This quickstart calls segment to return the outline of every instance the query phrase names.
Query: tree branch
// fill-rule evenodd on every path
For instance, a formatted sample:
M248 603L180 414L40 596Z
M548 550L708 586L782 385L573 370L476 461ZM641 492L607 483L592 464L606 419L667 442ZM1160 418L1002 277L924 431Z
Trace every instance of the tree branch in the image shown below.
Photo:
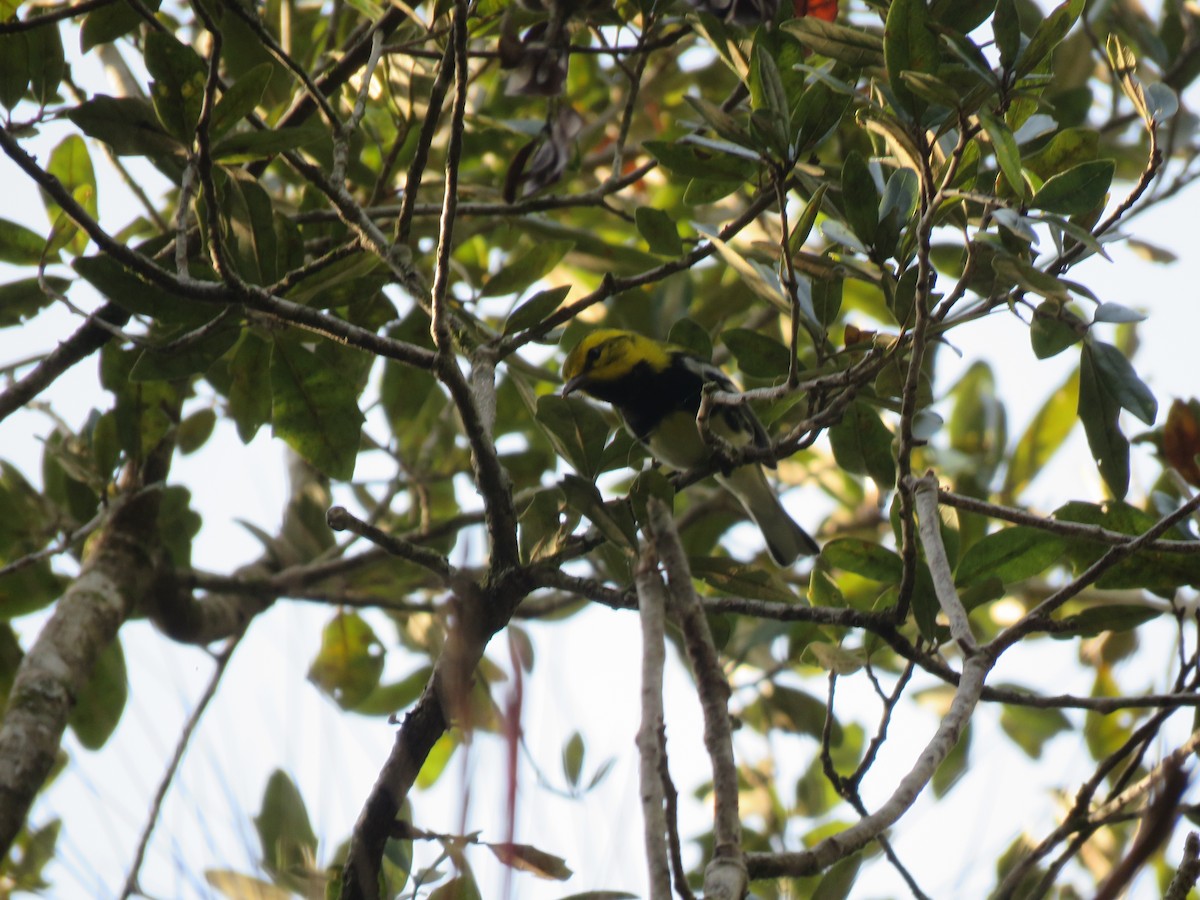
M747 872L741 840L741 824L738 809L739 792L728 706L730 688L723 674L706 618L692 585L690 569L668 506L653 496L647 502L650 535L657 555L666 574L670 610L683 632L685 647L693 669L704 718L704 739L713 772L714 816L714 854L705 869L704 896L716 900L741 900L747 890Z
M35 797L54 766L64 730L79 693L88 682L102 653L112 642L138 599L151 591L159 542L157 523L162 491L142 489L147 485L161 483L168 473L173 444L166 440L148 454L138 471L131 471L108 522L93 538L79 575L55 604L53 613L18 666L0 728L0 859L8 854Z
M665 588L657 571L656 559L650 546L641 552L636 575L642 635L641 723L636 741L639 752L641 801L644 820L643 837L649 876L649 895L652 900L669 900L671 893L671 879L666 844L668 830L661 773L665 762L664 746L663 671L665 660L665 618L667 601Z

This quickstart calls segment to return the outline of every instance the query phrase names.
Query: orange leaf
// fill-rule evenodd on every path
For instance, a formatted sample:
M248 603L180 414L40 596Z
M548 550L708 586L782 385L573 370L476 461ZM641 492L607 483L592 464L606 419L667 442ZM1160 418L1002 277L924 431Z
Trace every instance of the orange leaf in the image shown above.
M792 0L796 19L809 16L829 22L833 22L837 19L839 7L839 0Z

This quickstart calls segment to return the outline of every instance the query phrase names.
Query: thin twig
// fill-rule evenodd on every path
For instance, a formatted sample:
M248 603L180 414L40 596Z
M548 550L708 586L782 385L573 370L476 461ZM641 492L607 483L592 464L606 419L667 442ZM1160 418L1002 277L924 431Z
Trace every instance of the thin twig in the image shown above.
M174 752L151 803L148 817L138 844L120 899L126 900L135 894L143 894L139 882L139 873L167 793L174 780L191 739L211 701L215 698L217 689L235 650L246 632L245 627L229 639L224 648L214 657L215 667L207 685L181 732Z
M335 506L329 509L326 515L327 524L333 531L348 531L363 537L381 547L391 555L417 564L436 575L445 585L449 585L455 580L455 571L444 556L412 542L388 534L356 517L343 507Z

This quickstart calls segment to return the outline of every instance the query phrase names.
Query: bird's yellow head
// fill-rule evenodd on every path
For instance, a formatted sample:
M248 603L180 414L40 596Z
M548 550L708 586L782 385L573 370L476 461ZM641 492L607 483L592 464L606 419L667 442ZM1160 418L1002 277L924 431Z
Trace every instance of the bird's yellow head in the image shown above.
M578 390L588 391L589 387L614 382L627 376L640 364L645 364L655 371L661 371L670 364L669 350L659 343L634 332L615 329L600 329L588 334L570 351L563 365L564 386L562 391L563 397Z

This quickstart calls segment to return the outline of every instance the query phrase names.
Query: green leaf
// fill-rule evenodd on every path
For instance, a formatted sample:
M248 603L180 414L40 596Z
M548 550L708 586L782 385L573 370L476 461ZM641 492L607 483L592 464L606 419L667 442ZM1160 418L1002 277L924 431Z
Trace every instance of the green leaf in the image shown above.
M1003 457L1007 437L1005 408L997 395L995 378L991 368L987 363L981 361L973 364L949 393L955 402L947 423L950 447L968 457L971 470L969 476L974 483L983 486L990 484L995 469Z
M155 80L151 82L151 97L158 119L168 133L187 146L191 145L202 107L207 70L206 64L192 48L183 44L168 32L151 29L146 37L144 59L147 70Z
M1035 194L1030 202L1033 207L1061 215L1079 215L1090 212L1105 202L1115 171L1115 163L1111 160L1096 160L1079 164L1062 173L1049 178Z
M53 298L47 294L38 278L32 277L0 285L0 328L6 328L24 323L53 302ZM54 290L65 293L71 284L68 280L57 277L48 277L45 282Z
M285 152L299 149L318 143L328 135L319 121L313 120L301 126L278 128L259 131L239 131L231 133L215 143L211 151L214 161L230 165L267 158Z
M997 7L996 0L932 0L930 7L931 19L942 28L952 29L965 35L971 32L986 20Z
M895 463L892 446L893 436L873 407L861 401L855 401L847 407L842 419L827 431L835 459L840 467L851 473L870 476L881 488L889 489L895 485Z
M791 107L774 55L767 46L767 40L761 32L752 49L749 84L753 112L751 119L751 134L760 129L768 138L768 146L778 155L787 157L792 132L791 123Z
M143 15L130 5L123 3L112 3L94 9L85 16L80 29L80 52L85 54L98 45L112 42L134 30L144 23ZM145 7L153 12L157 12L162 0L148 0Z
M985 536L968 548L955 573L956 585L967 586L991 577L997 578L1006 585L1021 581L1039 574L1062 559L1065 543L1061 537L1042 530L1026 526L1011 526Z
M1022 38L1019 18L1014 0L998 0L992 24L995 43L999 51L1001 66L1005 69L1011 69L1019 54Z
M557 287L538 292L511 312L504 323L503 334L510 335L536 326L559 307L570 291L570 284Z
M919 180L916 172L908 168L901 168L894 171L888 178L883 195L880 201L878 214L879 224L873 239L874 245L879 252L887 256L895 255L899 248L899 241L904 229L911 221L916 211L919 197Z
M216 411L210 407L196 410L181 421L178 433L178 445L180 452L186 455L193 453L204 445L213 434L217 421Z
M731 144L745 148L752 145L751 139L738 119L723 110L718 106L699 96L689 95L683 98L723 140Z
M568 473L562 480L561 486L569 506L584 516L595 525L604 537L617 546L632 550L637 549L637 536L635 523L627 505L622 503L605 503L593 482Z
M57 98L58 87L66 72L65 55L59 27L39 27L25 33L28 49L30 91L35 102L42 107L49 105Z
M741 371L752 377L772 379L787 375L791 358L791 351L780 342L761 333L747 329L737 328L725 331L721 336L722 341L734 356Z
M33 894L44 894L50 886L44 875L45 868L57 858L57 840L61 831L62 821L58 818L52 818L44 825L38 827L28 824L17 834L16 839L5 863L5 875L6 889L18 895L27 891ZM53 777L61 767L62 755L56 765Z
M753 599L785 603L797 603L798 594L781 580L776 570L759 565L743 563L726 557L703 557L689 559L693 576L721 593Z
M1097 587L1104 589L1144 588L1169 597L1179 586L1200 584L1200 556L1143 549L1138 553L1118 563L1103 574L1097 582ZM1157 517L1123 502L1111 501L1101 505L1079 502L1068 503L1054 512L1054 517L1059 520L1099 526L1108 530L1133 536L1143 533L1155 524ZM1067 551L1077 575L1110 549L1109 545L1080 538L1068 538ZM1186 536L1174 530L1164 537L1178 539Z
M1084 9L1086 0L1066 0L1043 19L1016 61L1015 72L1019 79L1034 71L1051 52L1061 43Z
M977 115L990 140L1002 173L1016 196L1023 201L1028 198L1028 186L1022 173L1022 165L1020 153L1015 137L1006 124L981 109Z
M781 729L790 734L804 734L819 740L822 736L829 713L825 701L803 691L778 684L773 684L769 693L764 693L740 717L764 734L770 729ZM834 745L841 743L843 729L835 719L832 723L831 738Z
M417 787L425 791L437 782L457 747L459 743L453 732L448 731L437 740L422 765L416 780Z
M31 67L29 44L25 32L15 32L7 34L0 34L0 105L11 110L22 99L29 84ZM6 19L6 16L0 16L0 20Z
M481 896L476 882L471 872L468 871L455 877L444 883L427 895L427 900L481 900Z
M271 875L293 889L303 883L300 877L308 872L317 850L317 839L311 825L303 798L293 781L282 770L275 770L269 778L263 797L260 814L253 819L261 843L263 868Z
M1040 758L1044 745L1055 736L1072 730L1071 722L1061 710L1050 708L1041 708L1019 705L1004 705L1001 710L1000 725L1008 736L1029 756L1034 759Z
M1111 386L1096 365L1094 352L1090 343L1085 343L1081 357L1078 415L1083 424L1089 447L1108 488L1117 499L1125 498L1129 481L1129 442L1120 430L1119 421L1120 403L1113 394Z
M810 85L803 94L793 114L793 121L800 131L795 146L800 155L809 152L828 137L840 124L853 99L852 94L835 91L823 81L817 81Z
M45 255L50 254L49 261L57 260L57 254L51 253L44 237L20 224L0 217L0 262L21 266L39 265Z
M931 20L926 0L893 0L888 10L883 41L883 49L890 87L902 107L914 117L920 117L925 104L909 90L901 76L902 72L908 70L935 75L939 59L939 42L931 27Z
M966 67L972 73L979 78L981 84L996 86L996 77L991 65L981 49L966 33L946 26L943 20L935 10L939 3L935 0L933 13L935 21L939 22L938 31L941 39Z
M140 354L129 375L132 381L168 381L206 372L215 361L226 354L237 342L241 333L241 325L234 319L226 319L218 325L196 335L195 339L187 339L180 345L161 350L153 346L146 347Z
M562 526L559 513L561 498L557 488L538 490L525 507L520 511L519 524L519 538L522 562L531 563L551 554L557 550L562 536Z
M890 584L898 583L901 577L903 566L901 559L898 554L876 543L856 538L839 538L826 543L822 549L820 559L822 564L858 575L869 580Z
M572 787L578 786L582 771L585 752L585 744L582 736L577 730L570 737L562 749L562 770L567 783Z
M868 253L868 247L840 221L835 219L828 219L821 223L820 229L827 240L833 243L842 245L864 256Z
M813 193L797 220L789 237L788 248L793 253L799 252L810 236L812 229L821 210L821 206L828 188L828 183L822 183Z
M364 697L353 707L353 711L361 715L387 716L407 708L417 701L425 689L432 672L432 666L425 665L419 668L398 682L387 684L379 684Z
M192 542L202 525L202 518L190 507L191 491L184 487L173 485L164 489L160 506L158 525L162 538L163 547L171 564L181 569L190 567L191 561Z
M811 657L816 664L823 669L839 675L850 675L860 670L866 662L865 653L860 649L849 649L830 643L815 641L808 644L803 653L803 657Z
M560 397L556 395L543 395L537 399L536 414L538 422L542 425L559 455L565 459L578 474L591 481L603 470L602 466L605 446L611 430L607 420L593 405L577 397Z
M1078 614L1064 617L1057 622L1058 626L1051 636L1058 638L1092 637L1106 631L1120 632L1132 630L1151 620L1163 616L1163 611L1147 605L1114 604L1091 607Z
M909 71L903 71L900 78L907 90L921 100L951 109L959 109L968 97L955 86L931 74Z
M1048 299L1035 309L1030 330L1031 347L1038 359L1046 359L1054 356L1083 339L1087 331L1086 323L1059 299Z
M180 143L162 128L150 104L138 98L116 98L99 94L67 111L67 116L84 134L108 144L117 155L142 155L151 157L181 152Z
M884 41L879 36L865 30L833 22L827 22L811 17L789 18L779 27L784 31L793 35L802 44L816 53L855 68L881 67L885 64Z
M656 468L650 468L639 472L629 490L628 496L636 518L641 525L647 523L650 518L647 508L649 499L653 497L673 508L675 496L675 491L671 482L661 470Z
M67 577L53 573L48 560L43 560L0 577L0 622L5 622L45 608L58 599L70 581ZM7 505L5 501L0 500L0 512ZM4 706L0 703L0 712Z
M520 292L553 270L567 253L575 246L573 241L544 241L536 244L514 259L509 260L498 273L488 280L480 295L485 297L500 296Z
M701 206L713 203L722 199L740 188L743 182L723 179L715 179L707 178L694 178L690 180L684 192L682 200L686 206Z
M356 613L342 613L335 616L323 629L320 649L308 672L308 679L336 702L344 709L354 709L378 687L385 661L385 653L382 645L369 625Z
M1040 270L1022 258L1005 253L997 253L992 259L992 267L996 274L1008 282L1049 299L1067 300L1070 296L1070 290L1067 284L1060 279Z
M86 683L76 696L76 704L70 715L69 724L81 744L91 750L98 750L103 746L116 728L122 715L128 695L128 681L125 660L121 644L118 637L102 651Z
M1091 128L1067 128L1055 134L1044 148L1024 159L1024 167L1045 181L1083 163L1095 161L1099 146L1099 133Z
M67 135L52 151L47 168L48 173L56 177L73 198L94 221L99 215L96 178L86 143L79 135ZM54 229L50 244L53 253L62 247L69 246L70 253L77 255L83 252L90 240L87 234L74 222L68 218L59 205L44 194L46 210Z
M1043 468L1062 445L1077 421L1079 374L1075 372L1049 396L1025 430L1010 455L1002 495L1013 498L1018 497Z
M71 264L76 271L95 288L113 302L132 313L150 317L168 324L197 327L211 319L213 310L209 305L189 302L143 279L106 254L78 258Z
M850 896L863 860L863 852L858 852L839 860L823 872L818 883L811 896L811 900L843 900Z
M716 247L724 262L737 272L744 282L760 298L782 309L785 302L783 290L774 271L745 257L736 249L718 236L716 232L696 222L696 229Z
M864 245L870 246L874 240L879 220L880 199L873 176L862 155L855 150L850 152L844 160L841 173L842 203L845 220Z
M384 263L374 253L358 252L349 255L328 266L323 267L289 288L285 295L289 300L323 309L347 306L376 295L392 276ZM271 226L280 222L279 218L274 216L268 198L265 202L261 199L257 201L260 207L265 207L261 215L262 223L278 236L279 230ZM284 236L284 257L290 249L286 247L289 238ZM279 272L279 265L272 265L273 272ZM393 316L389 314L383 321L389 321Z
M353 475L364 417L357 405L357 386L342 374L296 341L285 337L278 337L273 341L270 362L270 383L272 394L271 420L275 434L283 439L303 458L330 477L339 480L349 480Z
M168 382L131 382L129 374L139 351L122 349L114 342L110 342L101 350L100 367L100 384L116 398L115 417L116 434L121 448L132 457L139 458L153 450L176 425L174 412L181 400L182 385Z
M1153 426L1157 412L1157 401L1148 387L1139 377L1124 354L1116 346L1094 339L1087 342L1084 347L1084 356L1090 356L1096 375L1118 404L1149 426Z
M643 148L672 173L689 178L729 181L740 184L753 177L757 166L740 157L726 154L706 152L698 146L681 142L648 141L643 143Z
M239 437L243 443L249 443L262 425L271 420L272 393L270 389L270 371L271 349L267 341L254 332L246 329L242 335L232 354L229 364L230 385L229 390L229 415L236 424Z
M244 173L231 173L220 193L221 212L226 226L224 237L228 251L239 273L248 281L259 284L271 284L291 268L302 260L302 253L297 245L295 254L289 252L288 232L277 227L272 198L258 182Z
M713 347L712 340L707 330L695 320L684 316L672 323L667 339L669 343L686 349L699 358L706 360L711 360L713 353Z
M635 209L635 223L639 232L646 241L651 251L661 255L675 257L682 253L683 246L675 223L666 213L656 208L642 206Z
M238 123L253 112L261 102L271 79L273 68L270 63L261 63L240 76L227 90L222 93L213 110L210 129L213 139L223 135Z

